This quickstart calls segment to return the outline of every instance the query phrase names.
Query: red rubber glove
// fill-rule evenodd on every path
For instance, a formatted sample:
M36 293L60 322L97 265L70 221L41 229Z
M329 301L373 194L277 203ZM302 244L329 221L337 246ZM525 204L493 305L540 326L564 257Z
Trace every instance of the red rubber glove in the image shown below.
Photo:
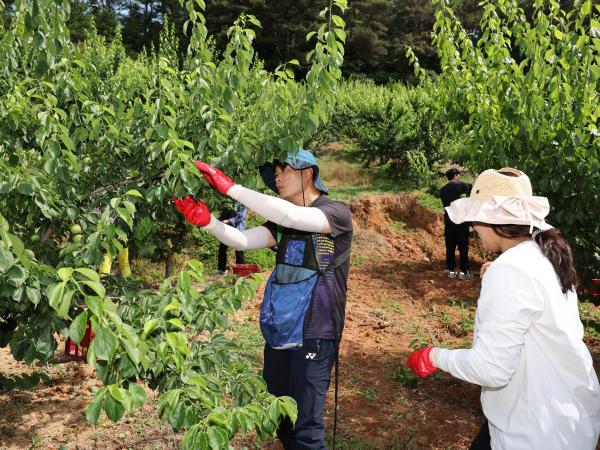
M204 162L196 161L195 163L197 168L208 183L219 192L224 195L227 195L228 190L235 184L231 179L220 170Z
M430 357L430 353L433 347L429 347L417 350L412 353L407 360L407 364L414 373L420 377L423 378L433 373L438 370L433 364Z
M205 226L209 224L211 219L211 215L209 209L205 203L200 200L197 202L187 195L184 199L180 199L174 196L173 201L176 207L185 217L190 224L198 226Z

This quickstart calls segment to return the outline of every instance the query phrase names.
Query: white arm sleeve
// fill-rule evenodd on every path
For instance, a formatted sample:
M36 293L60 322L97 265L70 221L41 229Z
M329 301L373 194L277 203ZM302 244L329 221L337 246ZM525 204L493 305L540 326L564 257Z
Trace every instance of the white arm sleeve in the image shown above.
M302 231L324 233L331 233L332 229L326 216L320 209L313 207L303 207L295 205L285 200L273 196L262 194L239 185L233 185L226 194L270 221L288 228Z
M543 306L540 302L533 283L524 272L508 266L491 266L486 273L477 307L477 315L473 345L471 349L452 350L435 348L430 355L434 365L460 379L486 387L503 387L509 382L519 363L525 336L534 320L540 315Z
M222 243L239 251L273 247L277 244L274 238L268 228L261 226L247 230L242 232L235 228L221 222L211 215L211 222L204 228L211 233Z

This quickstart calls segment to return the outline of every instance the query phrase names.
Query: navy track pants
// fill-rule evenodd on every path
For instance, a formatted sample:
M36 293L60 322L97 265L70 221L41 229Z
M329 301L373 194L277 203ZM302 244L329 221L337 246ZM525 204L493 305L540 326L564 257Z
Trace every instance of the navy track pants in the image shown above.
M277 350L265 345L263 375L269 392L276 396L291 396L298 404L298 417L294 427L288 419L281 423L277 433L280 440L286 450L319 450L326 449L325 438L325 427L322 415L325 401L331 378L331 372L335 359L334 340L305 339L301 349Z

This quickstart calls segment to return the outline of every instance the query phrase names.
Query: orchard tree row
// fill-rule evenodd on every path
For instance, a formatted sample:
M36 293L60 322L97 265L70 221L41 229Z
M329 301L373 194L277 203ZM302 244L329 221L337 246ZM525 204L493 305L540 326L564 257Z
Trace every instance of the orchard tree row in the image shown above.
M600 175L600 7L590 0L576 1L573 8L565 9L558 0L533 0L533 12L527 14L518 0L500 0L496 2L485 2L480 26L481 35L476 41L462 25L447 1L433 0L436 6L434 32L434 41L441 60L441 72L435 81L427 78L409 50L406 55L414 59L416 72L435 99L439 111L438 120L445 124L455 143L451 155L475 171L510 166L524 170L530 176L536 194L549 197L551 208L549 222L559 229L575 250L577 266L584 280L600 275Z
M185 448L227 448L235 433L255 430L259 439L272 435L283 416L295 417L294 401L269 395L261 378L241 359L234 343L224 337L228 316L255 292L256 281L243 281L234 285L204 284L201 263L192 259L180 273L166 278L157 294L125 279L99 276L98 270L104 258L111 259L129 246L146 247L164 242L171 252L185 234L185 225L170 203L173 196L198 195L217 207L205 183L201 182L193 161L199 159L221 167L246 186L258 187L257 165L299 147L326 118L331 96L341 75L345 36L343 19L337 14L346 8L346 0L332 0L321 13L319 28L307 36L314 48L305 56L310 68L304 80L295 80L292 69L299 61L288 61L269 73L256 58L253 43L261 23L253 16L241 15L228 30L228 45L219 57L213 51L205 24L203 0L180 1L187 13L183 31L190 41L183 61L172 28L162 34L158 51L129 59L118 36L109 45L95 33L79 45L71 43L67 26L71 6L68 0L16 0L9 29L0 29L0 194L0 346L9 345L14 358L28 363L50 359L56 349L58 333L80 343L88 321L96 335L86 357L105 386L97 391L87 410L88 421L96 423L103 412L113 421L145 401L145 391L140 382L159 390L158 411L176 430L186 429Z

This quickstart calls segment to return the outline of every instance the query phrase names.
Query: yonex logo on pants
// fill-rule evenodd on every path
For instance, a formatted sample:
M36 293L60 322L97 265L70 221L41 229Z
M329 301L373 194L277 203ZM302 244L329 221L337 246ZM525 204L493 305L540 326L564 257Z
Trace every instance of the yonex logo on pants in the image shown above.
M311 360L315 358L316 354L317 353L307 353L306 355L306 359L311 359Z

